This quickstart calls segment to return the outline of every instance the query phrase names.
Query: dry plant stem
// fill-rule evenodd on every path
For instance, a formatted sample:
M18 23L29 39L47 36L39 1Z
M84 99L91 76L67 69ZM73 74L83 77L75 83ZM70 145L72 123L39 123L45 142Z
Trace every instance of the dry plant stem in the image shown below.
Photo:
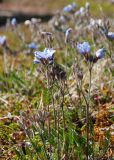
M89 71L89 94L88 101L88 105L86 105L86 123L87 127L86 125L87 140L87 153L86 157L87 155L87 160L88 160L89 156L88 158L89 154L89 131L90 133L89 128L89 112L90 104L91 92L90 94L91 90L91 79L92 67L90 62Z
M72 20L74 27L76 25L76 21L75 16L76 15L72 14Z
M92 31L91 34L93 44L96 46L95 38L94 33L94 31Z
M89 73L89 102L88 102L90 105L91 93L91 82L92 70L92 66L90 62Z
M54 115L54 120L55 132L57 128L57 126L56 113L56 112L54 99L53 94L52 92L52 102Z
M89 150L89 105L85 96L84 92L82 90L82 94L86 103L86 127L87 141L87 145L86 154L87 160L88 160Z
M81 82L81 86L80 84L81 92L82 94L86 104L86 130L87 138L87 142L86 155L87 160L88 160L89 156L88 158L89 152L89 104L87 100L84 92L82 88L82 80Z
M75 104L72 99L72 97L69 90L68 84L66 84L66 88L71 102L72 106L74 105L75 107Z
M53 89L54 85L54 79L52 79L52 85L51 90L52 102L54 115L54 123L55 131L56 133L57 126L56 113L55 104L54 97L54 93Z
M111 45L112 47L112 45L109 41L109 56L110 58L112 63L114 63L114 60L112 58L112 51L111 53L112 49Z
M22 44L25 44L25 39L24 41L25 38L21 31L20 32L19 28L15 28L14 32L15 32L17 36L21 41Z
M16 57L12 57L12 62L10 68L11 68L9 71L8 63L8 55L6 54L11 54L9 55L13 56L13 51L9 48L10 47L6 45L4 48L4 52L3 56L4 66L3 66L5 73L8 73L10 71L13 71Z
M60 117L59 112L59 108L57 111L58 120L57 118L57 154L58 160L60 160L60 143L59 130L59 124L60 126L59 121Z
M79 82L77 85L78 94L80 103L80 107L82 103L81 97L81 94L79 86Z
M61 81L60 84L60 98L61 96L60 100L59 104L60 102L60 107L59 107L62 111L62 116L63 130L63 137L64 139L65 127L65 122L64 109L64 105L63 107L64 101L64 86L65 86L64 82ZM58 136L57 134L58 143L57 152L58 156L58 160L60 160L60 143L59 130L60 120L59 122L60 117L59 112L59 108L58 111L58 126L57 130ZM64 140L63 139L63 141L64 141Z
M47 83L48 93L50 90L49 77L49 68L47 64L46 69L46 73ZM48 136L50 140L51 133L50 120L50 116L48 118ZM49 151L50 153L50 158L52 153L51 148L52 148L50 143ZM50 114L50 108L48 103L48 113Z
M49 80L49 70L48 65L46 69L47 83L48 91L50 91ZM50 117L49 115L48 122L48 134L50 140L51 132L50 121ZM51 145L51 143L49 148L50 154L50 158L51 156L51 147L52 149ZM48 103L48 112L50 115L50 108Z
M87 128L86 126L87 138L87 153L86 157L87 155L87 160L88 160L89 152L89 131L90 133L89 128L89 110L90 106L91 94L91 83L92 73L92 69L93 65L94 64L90 63L89 70L89 94L88 101L88 105L86 105L86 120ZM93 157L93 160L94 160L94 154L93 155L92 159ZM92 141L92 143L93 143L93 142Z
M67 59L66 59L68 56L68 44L66 44L65 49L65 65L66 67L65 68L67 72Z
M63 107L64 101L64 86L66 85L62 84L63 85L63 89L61 85L61 92L62 100L60 104L60 108L62 108L62 112L63 122L63 128L65 132L65 122L64 109L64 105ZM64 82L63 81L63 83L64 83Z
M47 82L48 92L49 90L49 77L48 70L48 66L47 68L47 72L46 70L47 74L46 72L47 76L46 75L47 78ZM48 117L48 133L50 136L50 122ZM50 109L48 104L48 111L50 114Z
M4 72L7 73L8 73L8 67L7 69L8 59L7 52L5 48L4 47L3 60L4 63L3 64Z
M15 70L14 69L16 57L14 57L12 58L11 71Z
M89 76L90 74L89 79L89 103L88 101L89 105L87 111L86 115L87 114L86 116L88 117L87 123L88 122L87 124L88 128L88 132L87 133L89 134L89 117L90 119L89 114L89 110L91 98L91 87L92 73L93 63L90 63L89 72ZM92 142L94 145L94 139L92 137ZM94 160L94 152L93 154L93 158L92 156L93 160ZM89 140L89 136L88 137L88 142ZM89 145L89 144L88 143L88 145ZM93 147L94 147L94 146L93 145ZM94 151L94 148L93 149Z
M55 132L56 134L57 126L57 115L55 107L55 103L53 95L54 95L53 91L53 87L52 85L51 93L52 99L52 103L54 116L54 124Z

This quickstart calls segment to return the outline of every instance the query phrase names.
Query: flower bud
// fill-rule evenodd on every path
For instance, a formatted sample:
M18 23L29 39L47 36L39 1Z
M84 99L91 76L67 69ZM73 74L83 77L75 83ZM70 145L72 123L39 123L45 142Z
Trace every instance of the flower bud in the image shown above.
M99 60L100 59L104 58L106 51L106 49L104 48L102 48L98 50L97 49L96 56Z

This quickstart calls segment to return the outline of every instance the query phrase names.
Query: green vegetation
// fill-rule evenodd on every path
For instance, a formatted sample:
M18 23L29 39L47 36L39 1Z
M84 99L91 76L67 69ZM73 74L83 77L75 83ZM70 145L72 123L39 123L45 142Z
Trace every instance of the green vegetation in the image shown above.
M0 28L0 159L5 160L9 158L9 160L87 160L85 159L97 160L114 159L113 147L114 141L114 72L114 31L114 25L112 15L113 6L108 2L97 1L95 2L91 0L90 9L88 4L85 5L84 1L77 1L80 7L82 5L85 7L79 12L75 12L80 10L75 8L70 12L66 13L62 11L56 14L49 22L43 23L36 19L32 19L22 24L18 24L14 19L3 28ZM71 3L73 1L58 1L56 2L49 0L45 7L56 9L56 7L61 8L67 3ZM30 0L29 4L34 6L38 1L34 2ZM102 3L103 13L99 8ZM29 2L23 1L24 6ZM43 50L49 47L48 51ZM35 65L34 62L41 62ZM34 54L35 50L38 53ZM2 37L4 35L7 37Z

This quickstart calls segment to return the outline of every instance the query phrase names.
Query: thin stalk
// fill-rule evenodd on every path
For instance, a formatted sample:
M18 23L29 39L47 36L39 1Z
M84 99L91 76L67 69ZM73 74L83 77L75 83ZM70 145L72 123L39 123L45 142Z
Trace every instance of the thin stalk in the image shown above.
M91 64L90 62L89 71L89 95L88 104L90 105L86 105L86 122L87 126L86 126L87 140L87 160L88 160L89 152L89 131L90 133L89 128L89 110L90 106L91 92L91 82L92 68Z
M6 48L4 48L3 59L3 68L5 73L8 73L8 66L7 68L8 62L8 56L6 52Z
M89 105L89 106L87 110L87 115L86 115L88 118L87 122L88 120L87 127L88 125L87 129L88 128L87 130L88 132L87 133L89 134L89 110L91 97L91 87L92 73L92 69L93 65L94 64L90 63L89 74L89 103L88 101ZM92 144L94 144L94 140L92 137ZM94 160L94 151L93 153L93 160ZM92 146L93 148L93 152L94 150L94 146ZM88 137L88 142L89 140L89 136ZM93 137L93 135L91 136ZM89 144L88 143L88 145L89 145Z
M57 154L58 160L60 160L60 142L59 129L59 121L60 117L59 112L59 108L57 114L58 115L57 124Z
M112 49L111 48L111 44L109 42L109 56L111 60L112 64L114 61L114 60L113 60L111 51Z
M86 122L87 126L86 126L87 140L87 160L88 160L89 150L89 105L86 105Z
M64 109L64 105L63 107L64 101L64 85L62 90L61 88L61 90L62 100L60 104L61 109L62 107L62 112L63 124L64 132L65 130L65 122ZM61 87L62 87L62 86L61 85Z
M86 139L87 137L87 142L86 155L87 160L88 160L89 156L88 158L89 152L89 104L83 91L82 86L82 82L80 86L81 86L81 91L86 104L86 131L87 135Z
M92 67L90 63L89 74L89 103L90 105L91 93L91 84L92 72Z
M89 106L89 104L87 100L84 92L83 93L82 85L82 81L80 86L81 92L86 104L86 106Z
M55 82L54 84L54 79L52 77L52 85L51 89L52 103L53 107L54 119L54 123L55 131L56 133L57 126L56 113L55 105L54 96L54 89L53 91L54 86ZM53 66L51 67L54 67L54 63ZM53 70L53 69L52 68L52 70Z
M47 68L46 73L47 79L47 83L48 91L50 91L49 80L49 74L48 65ZM48 119L48 136L50 140L51 133L50 120L50 116ZM51 156L51 147L52 149L51 145L51 143L49 148L50 154L50 158ZM48 103L48 113L50 113L50 108Z
M68 51L68 44L66 44L65 49L65 68L67 72L67 58L69 54Z
M44 155L45 153L46 160L49 160L48 155L46 151L46 147L44 139L42 134L41 132L40 136L42 140L44 151Z
M71 104L75 105L75 104L72 99L71 95L69 91L68 84L66 84L66 88L71 102Z
M64 92L65 88L65 84L63 81L63 85L61 82L61 95L62 99L61 100L60 107L62 110L62 116L63 130L63 149L64 147L64 145L66 140L65 133L66 127L65 120L64 107ZM63 154L65 154L64 151L64 149L63 150Z
M63 122L63 126L65 132L65 122L64 109L63 104L64 100L63 99L61 103L62 112ZM64 97L62 98L64 99Z
M55 108L54 101L53 92L52 94L52 102L54 115L54 122L55 132L57 128L56 113L56 109Z

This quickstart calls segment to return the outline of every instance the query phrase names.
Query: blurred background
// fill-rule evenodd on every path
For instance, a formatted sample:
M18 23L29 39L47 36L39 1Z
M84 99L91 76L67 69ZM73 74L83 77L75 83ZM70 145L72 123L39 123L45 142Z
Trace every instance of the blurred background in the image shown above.
M7 17L15 17L20 20L21 18L25 17L24 19L28 18L29 20L29 16L31 19L31 16L37 17L41 16L45 19L46 16L48 16L47 19L54 14L57 10L61 10L64 6L69 4L72 2L74 2L74 0L0 0L0 24L3 23L5 23ZM98 16L99 11L104 12L106 14L110 16L113 16L114 14L114 0L88 0L89 3L90 1L91 7L91 11L93 15ZM75 1L78 5L78 7L83 6L87 0L75 0ZM102 7L102 11L101 10Z

